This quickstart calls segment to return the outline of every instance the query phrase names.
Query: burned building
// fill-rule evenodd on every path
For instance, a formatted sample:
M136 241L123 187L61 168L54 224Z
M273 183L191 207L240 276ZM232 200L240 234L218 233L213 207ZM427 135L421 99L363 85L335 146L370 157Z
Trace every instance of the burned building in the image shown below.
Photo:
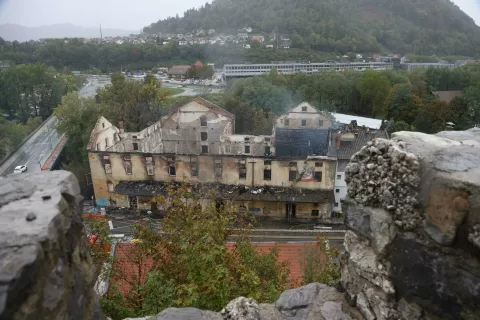
M235 135L235 116L208 101L198 98L172 110L172 112L141 132L125 132L121 123L117 127L101 116L92 132L88 147L90 167L97 205L104 207L125 207L158 211L162 209L152 200L165 192L165 184L186 181L193 189L212 188L217 189L219 201L231 201L240 212L248 211L258 216L281 217L305 219L317 219L329 217L332 210L336 159L328 156L328 130L305 134L311 141L311 146L304 140L292 154L283 151L282 134L277 132L269 136ZM279 137L282 156L278 156L276 142Z

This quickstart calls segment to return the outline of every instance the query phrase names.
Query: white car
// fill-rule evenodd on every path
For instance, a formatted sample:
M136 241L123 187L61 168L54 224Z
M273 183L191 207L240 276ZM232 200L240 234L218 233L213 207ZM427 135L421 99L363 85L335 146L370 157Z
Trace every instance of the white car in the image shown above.
M23 165L15 167L14 172L15 174L22 173L26 171L27 171L27 167L26 165Z

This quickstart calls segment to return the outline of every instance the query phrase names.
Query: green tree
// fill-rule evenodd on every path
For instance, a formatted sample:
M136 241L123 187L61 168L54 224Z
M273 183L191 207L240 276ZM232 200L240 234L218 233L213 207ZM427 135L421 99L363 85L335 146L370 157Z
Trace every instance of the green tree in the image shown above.
M412 88L409 84L399 84L394 86L388 96L385 102L385 107L387 114L388 119L393 119L397 122L398 121L403 121L408 124L412 124L416 117L421 106L421 102L420 98L415 95L411 92Z
M100 115L106 115L108 109L101 104L97 104L93 98L81 98L77 92L72 92L63 97L60 105L55 109L54 114L59 119L58 131L65 134L68 140L66 147L67 156L71 161L88 166L87 147L90 137L91 132Z
M376 72L372 70L368 70L364 72L362 77L357 84L357 88L361 96L362 101L365 106L369 108L371 114L377 117L382 117L386 115L384 108L385 101L390 92L391 86L389 79L384 75L380 73Z
M144 82L130 81L125 78L122 74L113 74L111 80L112 84L98 91L98 93L101 103L109 107L108 118L115 123L123 121L127 129L131 131L139 131L151 124L159 119L162 113L162 105L165 101L167 97L167 93L159 89L155 80L151 77L146 78Z
M328 283L338 280L340 277L340 268L335 260L339 258L339 249L330 245L328 239L325 235L320 235L317 239L315 246L311 247L306 247L304 250L304 259L302 262L302 266L304 271L303 280L303 284L307 284L315 282Z
M194 307L211 310L219 310L232 299L239 296L253 297L261 301L274 301L286 287L288 271L288 264L278 262L278 251L274 250L265 254L260 254L254 250L247 233L239 235L235 245L231 250L227 250L226 243L234 228L239 227L248 228L248 221L235 214L231 204L216 201L215 191L194 192L184 183L180 185L169 185L166 196L159 196L152 200L162 205L165 209L165 217L162 224L162 231L169 236L162 236L145 222L138 224L134 229L135 247L122 259L130 264L130 269L139 270L134 276L126 277L122 267L115 268L115 261L110 283L114 286L101 301L104 312L115 318L146 315L158 312L167 307ZM128 290L122 294L114 289L119 280L128 282ZM147 264L150 268L144 269Z

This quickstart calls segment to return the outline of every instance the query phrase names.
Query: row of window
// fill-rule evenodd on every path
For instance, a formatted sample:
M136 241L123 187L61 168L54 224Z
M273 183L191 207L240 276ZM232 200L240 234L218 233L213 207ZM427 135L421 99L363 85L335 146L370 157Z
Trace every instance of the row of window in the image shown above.
M280 70L284 70L288 69L293 70L311 70L314 68L322 68L341 67L345 68L364 67L378 66L382 66L389 65L386 63L349 63L345 64L333 63L328 64L321 64L299 65L247 65L237 66L225 65L225 71L240 70L269 70L274 67Z
M270 181L272 177L271 160L264 160L264 180ZM246 161L242 160L238 164L239 179L243 180L247 178L247 172ZM300 178L296 169L297 163L295 162L290 162L289 181L295 181ZM154 166L153 157L147 156L145 159L145 165L148 175L154 176ZM125 155L123 161L124 168L127 175L132 175L132 164L130 155ZM191 173L192 177L198 177L199 171L199 166L196 158L191 158L190 161ZM216 159L214 168L216 177L221 177L223 172L222 159ZM170 176L176 176L176 166L174 158L168 158L168 171ZM103 158L104 169L107 174L112 174L111 162L109 156L105 155ZM313 174L313 181L318 182L322 181L322 171L315 171ZM323 162L315 162L315 167L323 167Z
M308 120L305 119L301 120L301 125L302 127L306 127L307 125L307 121ZM290 121L289 119L285 119L284 121L284 125L286 126L290 126ZM319 120L318 122L318 126L321 127L325 126L324 125L324 120Z

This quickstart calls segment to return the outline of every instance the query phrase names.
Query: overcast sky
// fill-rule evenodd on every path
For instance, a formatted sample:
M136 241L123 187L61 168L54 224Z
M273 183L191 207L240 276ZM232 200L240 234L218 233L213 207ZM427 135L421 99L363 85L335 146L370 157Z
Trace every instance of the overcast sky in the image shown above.
M198 7L212 0L0 0L0 24L13 23L25 26L36 26L61 23L70 23L81 26L96 26L100 24L106 28L113 28L137 31L153 22L177 14L182 15L185 10L194 7ZM480 0L453 0L457 5L468 14L480 25Z

